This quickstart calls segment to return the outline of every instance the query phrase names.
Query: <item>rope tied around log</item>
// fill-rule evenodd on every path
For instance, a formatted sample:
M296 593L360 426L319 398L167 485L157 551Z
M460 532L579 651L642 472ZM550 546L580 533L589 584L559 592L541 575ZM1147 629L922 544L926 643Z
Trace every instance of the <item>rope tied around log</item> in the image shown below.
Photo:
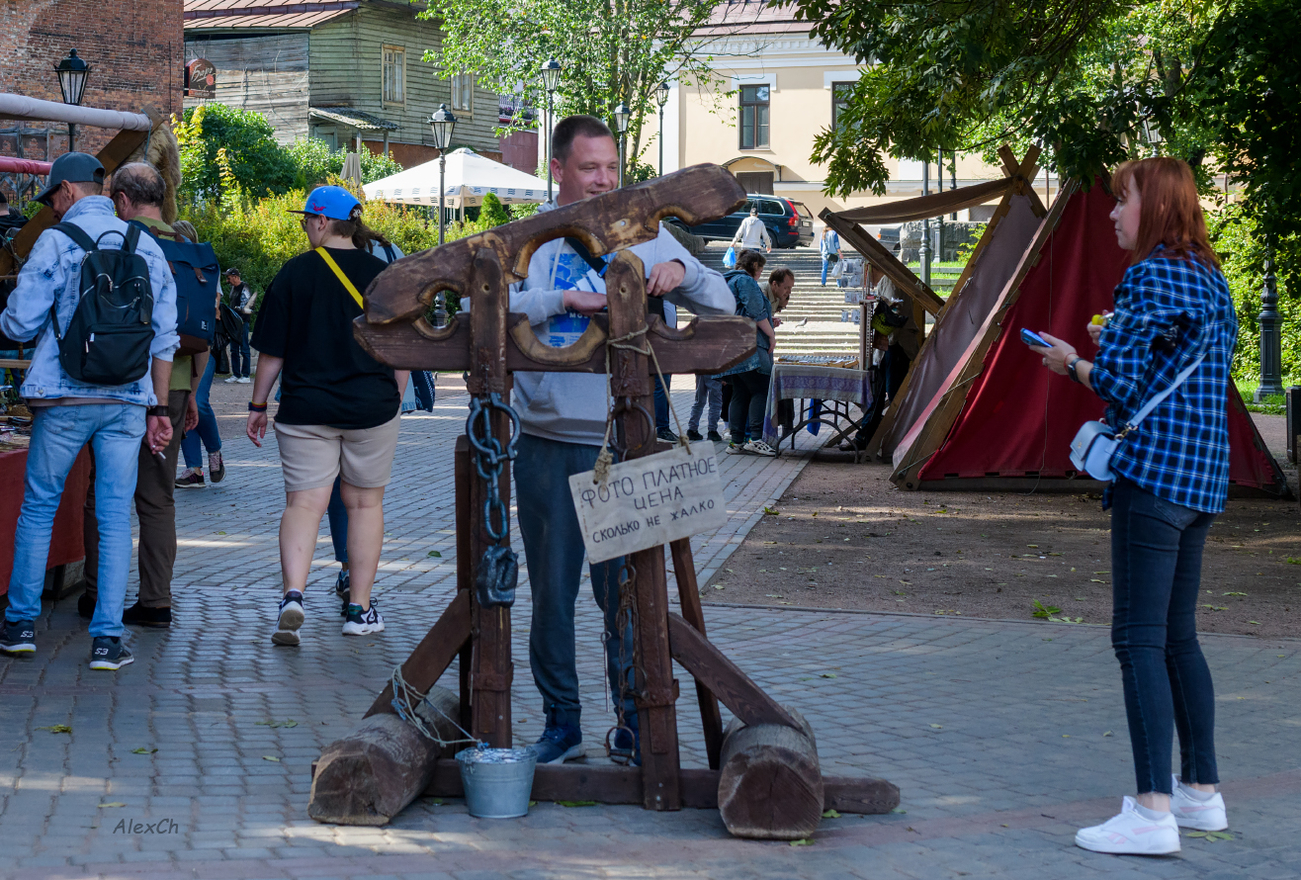
M428 694L420 692L404 680L400 665L394 668L391 680L394 695L390 703L400 718L410 724L423 736L435 742L442 748L463 743L472 744L479 748L483 748L487 745L476 739L455 720L449 716L428 699ZM445 740L423 722L416 710L421 703L427 706L450 723L468 738Z

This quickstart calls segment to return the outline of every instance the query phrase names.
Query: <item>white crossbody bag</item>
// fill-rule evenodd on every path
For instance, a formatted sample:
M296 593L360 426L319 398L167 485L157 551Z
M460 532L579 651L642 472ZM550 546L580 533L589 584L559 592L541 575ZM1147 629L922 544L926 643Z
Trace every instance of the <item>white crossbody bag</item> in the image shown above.
M1070 458L1075 467L1097 480L1107 482L1113 481L1115 477L1110 467L1110 463L1119 445L1129 433L1137 428L1140 423L1193 373L1206 357L1205 352L1178 374L1168 387L1148 401L1127 423L1119 433L1114 433L1111 427L1100 421L1088 421L1080 427L1070 446Z

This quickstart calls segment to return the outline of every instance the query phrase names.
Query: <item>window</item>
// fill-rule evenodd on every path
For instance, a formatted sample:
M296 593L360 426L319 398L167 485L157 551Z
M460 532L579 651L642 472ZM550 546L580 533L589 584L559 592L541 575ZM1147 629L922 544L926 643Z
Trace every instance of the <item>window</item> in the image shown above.
M854 84L850 82L836 82L831 85L832 95L832 129L837 128L839 116L848 105Z
M394 103L401 104L405 102L405 50L399 47L385 46L383 50L382 99L384 103Z
M740 90L740 149L760 149L769 147L769 101L770 87L766 85L742 86Z
M452 79L452 109L473 112L473 106L475 83L475 78L473 74L457 74Z

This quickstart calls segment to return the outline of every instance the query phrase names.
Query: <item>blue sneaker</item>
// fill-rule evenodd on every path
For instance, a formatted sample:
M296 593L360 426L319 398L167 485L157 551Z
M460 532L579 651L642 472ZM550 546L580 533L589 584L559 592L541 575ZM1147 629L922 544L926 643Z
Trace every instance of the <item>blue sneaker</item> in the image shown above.
M35 644L34 621L18 621L12 622L4 620L0 627L0 652L10 655L29 654L35 652Z
M583 745L581 729L576 725L552 725L547 727L537 742L529 747L535 754L539 764L556 764L586 756Z

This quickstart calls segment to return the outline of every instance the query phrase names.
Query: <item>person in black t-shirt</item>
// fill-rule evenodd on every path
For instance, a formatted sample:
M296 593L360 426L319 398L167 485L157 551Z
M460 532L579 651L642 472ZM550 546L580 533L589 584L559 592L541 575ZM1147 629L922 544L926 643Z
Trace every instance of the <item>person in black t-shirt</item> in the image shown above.
M384 487L389 482L398 433L400 401L409 373L395 371L372 358L353 340L352 321L362 313L362 292L386 265L363 248L374 235L361 220L362 205L341 186L315 188L308 196L301 221L313 250L287 261L263 296L251 344L261 353L246 430L250 439L260 447L267 427L266 402L277 377L281 379L281 399L274 423L286 486L286 508L279 528L284 589L273 643L297 646L304 617L302 599L319 529L336 477L341 476L341 494L349 516L350 595L342 631L346 636L383 632L384 622L370 596L382 548Z

